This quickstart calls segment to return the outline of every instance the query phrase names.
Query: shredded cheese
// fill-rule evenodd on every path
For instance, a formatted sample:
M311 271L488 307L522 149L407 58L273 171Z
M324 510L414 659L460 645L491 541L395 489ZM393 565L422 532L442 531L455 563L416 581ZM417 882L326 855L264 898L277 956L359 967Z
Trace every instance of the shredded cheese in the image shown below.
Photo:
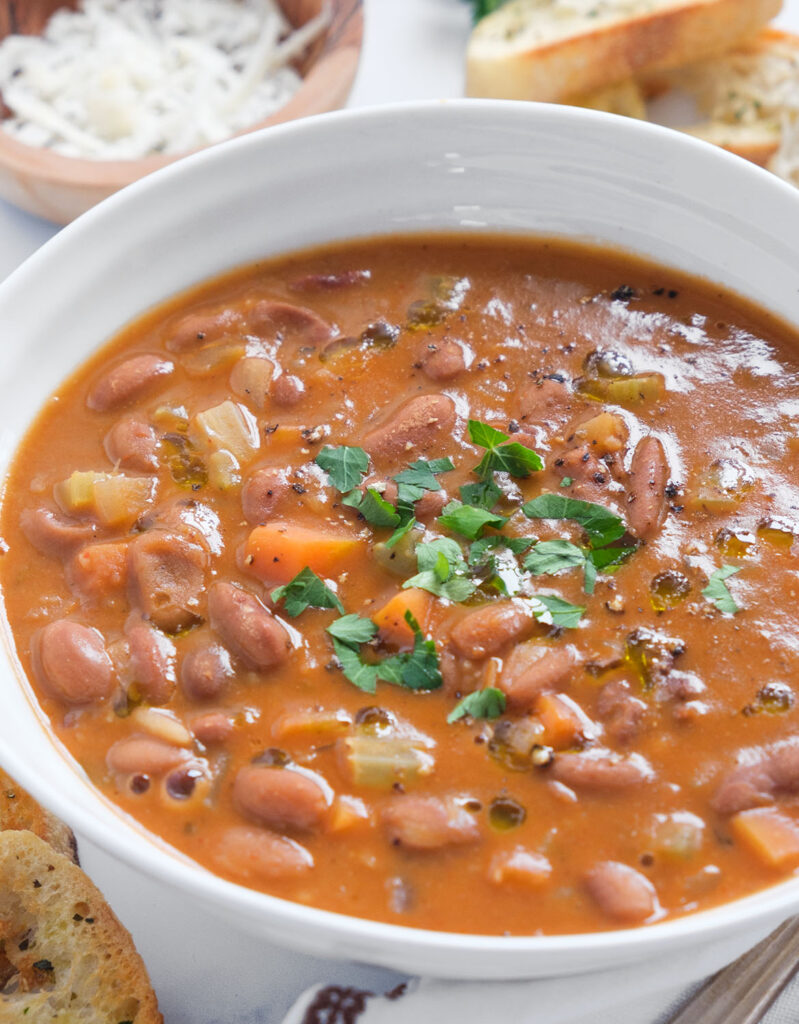
M251 126L283 106L302 83L292 64L329 24L329 8L294 31L275 0L83 0L79 10L60 9L52 16L41 36L10 35L0 43L0 93L12 115L1 122L3 129L25 144L49 148L68 156L110 160L133 159L156 153L176 154L219 141Z

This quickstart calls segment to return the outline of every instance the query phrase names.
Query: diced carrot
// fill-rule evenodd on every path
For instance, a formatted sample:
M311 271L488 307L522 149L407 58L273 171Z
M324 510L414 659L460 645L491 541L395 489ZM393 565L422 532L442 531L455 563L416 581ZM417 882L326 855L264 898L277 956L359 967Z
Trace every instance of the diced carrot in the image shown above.
M574 746L576 742L584 733L588 720L578 705L570 698L564 694L542 693L536 698L533 709L535 715L544 727L544 742L555 749L564 749Z
M548 883L552 870L550 862L541 854L518 847L513 850L501 850L493 856L488 866L487 877L492 884L503 886L508 885L525 888L539 888Z
M321 577L331 577L339 574L360 550L364 544L359 538L325 532L278 521L274 521L255 527L251 532L245 545L245 565L261 579L278 584L288 583L306 566Z
M328 830L332 832L348 831L359 825L368 825L370 820L369 811L364 801L359 798L344 794L337 797L333 805L328 823Z
M432 595L426 591L416 588L409 588L400 591L372 616L373 622L378 626L381 638L385 641L400 646L412 646L414 639L414 634L404 615L409 610L424 632L426 628L432 605Z
M85 597L97 599L109 598L117 595L127 587L127 541L91 544L85 547L73 558L70 567L70 579Z
M785 869L799 864L799 823L771 807L762 807L743 811L736 814L730 819L730 827L733 835L765 865L777 869Z

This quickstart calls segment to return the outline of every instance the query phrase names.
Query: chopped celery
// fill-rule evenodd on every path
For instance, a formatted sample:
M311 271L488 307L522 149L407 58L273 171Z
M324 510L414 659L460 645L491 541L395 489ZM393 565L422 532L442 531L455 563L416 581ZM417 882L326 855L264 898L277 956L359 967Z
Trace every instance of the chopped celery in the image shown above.
M665 384L663 375L659 373L646 373L628 377L600 378L584 378L577 382L577 390L587 397L625 407L660 400L664 394Z
M418 739L393 735L370 735L362 733L339 741L343 761L353 784L388 789L396 783L409 784L428 776L435 766L435 759Z
M118 526L131 523L141 515L153 497L156 483L152 477L130 477L120 474L74 471L68 479L57 484L54 489L54 497L63 511L69 514L84 513L94 516L100 523L110 526Z
M754 479L752 473L747 467L733 459L723 458L714 462L696 478L688 496L687 503L692 509L700 509L713 513L727 513L735 510L753 485Z

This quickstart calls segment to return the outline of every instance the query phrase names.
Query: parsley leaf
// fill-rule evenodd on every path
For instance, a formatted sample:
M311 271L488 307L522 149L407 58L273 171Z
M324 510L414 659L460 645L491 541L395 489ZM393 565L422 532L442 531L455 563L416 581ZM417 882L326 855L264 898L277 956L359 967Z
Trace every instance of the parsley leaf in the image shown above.
M403 504L411 504L421 499L426 491L436 491L441 490L441 485L434 474L453 471L455 467L449 457L427 461L422 458L411 464L393 478L398 486L398 501Z
M564 476L561 481L559 486L563 488L568 488L574 483L573 478L568 476Z
M554 493L544 493L523 505L522 510L528 518L549 519L570 519L581 525L589 536L592 546L598 548L605 547L623 536L626 528L622 519L612 511L600 505Z
M469 546L468 564L473 567L479 565L486 560L489 552L495 549L504 547L516 555L523 553L531 547L535 542L534 538L522 537L511 537L499 535L493 535L476 540Z
M346 446L325 446L320 450L314 462L327 473L331 483L336 489L342 492L348 492L359 486L369 466L369 456L362 448Z
M376 635L378 628L372 620L354 613L344 615L330 624L326 630L331 636L348 644L360 644L370 641Z
M457 501L452 501L447 504L438 520L442 525L463 536L470 540L476 540L487 525L500 530L507 522L507 517L496 515L485 509L463 504Z
M362 691L371 694L375 694L378 675L378 667L364 662L358 649L334 637L332 639L335 653L346 678Z
M402 525L397 528L385 542L386 548L390 549L393 547L418 524L416 519L411 517Z
M524 569L535 575L554 575L564 570L584 566L586 557L584 549L566 540L560 539L538 542L523 563Z
M409 609L404 617L414 633L414 647L412 652L397 657L402 660L401 675L402 685L413 690L431 690L440 688L443 684L434 641L425 638L419 625Z
M353 490L342 499L342 503L357 510L367 522L378 527L397 527L400 523L400 517L393 505L389 502L374 488L369 488L362 494L357 490Z
M403 589L416 587L457 603L466 600L476 589L475 585L468 576L468 568L459 544L451 538L437 538L432 541L417 545L416 550L418 574L403 583Z
M531 473L543 469L543 461L537 453L518 442L504 443L510 441L510 436L478 420L468 420L469 437L473 443L488 450L473 472L482 480L490 479L495 471L506 472L515 477L528 477Z
M702 595L710 600L720 612L734 614L740 610L740 606L737 604L724 581L740 571L740 567L725 565L711 574L708 584L702 591Z
M283 600L286 614L295 618L309 607L322 608L333 608L344 614L344 608L336 594L307 566L287 584L271 591L271 599L276 602Z
M492 509L502 495L502 491L492 478L475 483L464 484L460 488L460 496L464 504L488 510Z
M542 622L563 628L576 628L585 610L584 606L574 605L555 595L535 595L530 599L534 616Z
M498 717L504 712L506 705L506 697L502 690L492 687L488 687L469 694L461 700L447 717L447 722L451 724L467 716L477 719L494 719Z

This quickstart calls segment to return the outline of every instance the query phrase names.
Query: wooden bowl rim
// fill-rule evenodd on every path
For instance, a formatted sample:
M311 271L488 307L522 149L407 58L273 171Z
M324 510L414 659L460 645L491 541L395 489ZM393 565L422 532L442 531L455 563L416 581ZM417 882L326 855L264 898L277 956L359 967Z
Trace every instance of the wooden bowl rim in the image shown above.
M328 0L331 7L331 23L321 52L317 54L299 89L277 110L267 118L220 140L178 153L125 160L95 160L63 155L48 149L26 145L0 129L0 164L15 174L42 183L102 190L108 192L117 190L148 174L180 159L234 138L299 118L329 111L339 106L339 102L319 101L317 93L325 78L330 79L326 94L344 99L349 93L357 71L363 44L363 0ZM336 25L337 16L343 16L343 25Z

